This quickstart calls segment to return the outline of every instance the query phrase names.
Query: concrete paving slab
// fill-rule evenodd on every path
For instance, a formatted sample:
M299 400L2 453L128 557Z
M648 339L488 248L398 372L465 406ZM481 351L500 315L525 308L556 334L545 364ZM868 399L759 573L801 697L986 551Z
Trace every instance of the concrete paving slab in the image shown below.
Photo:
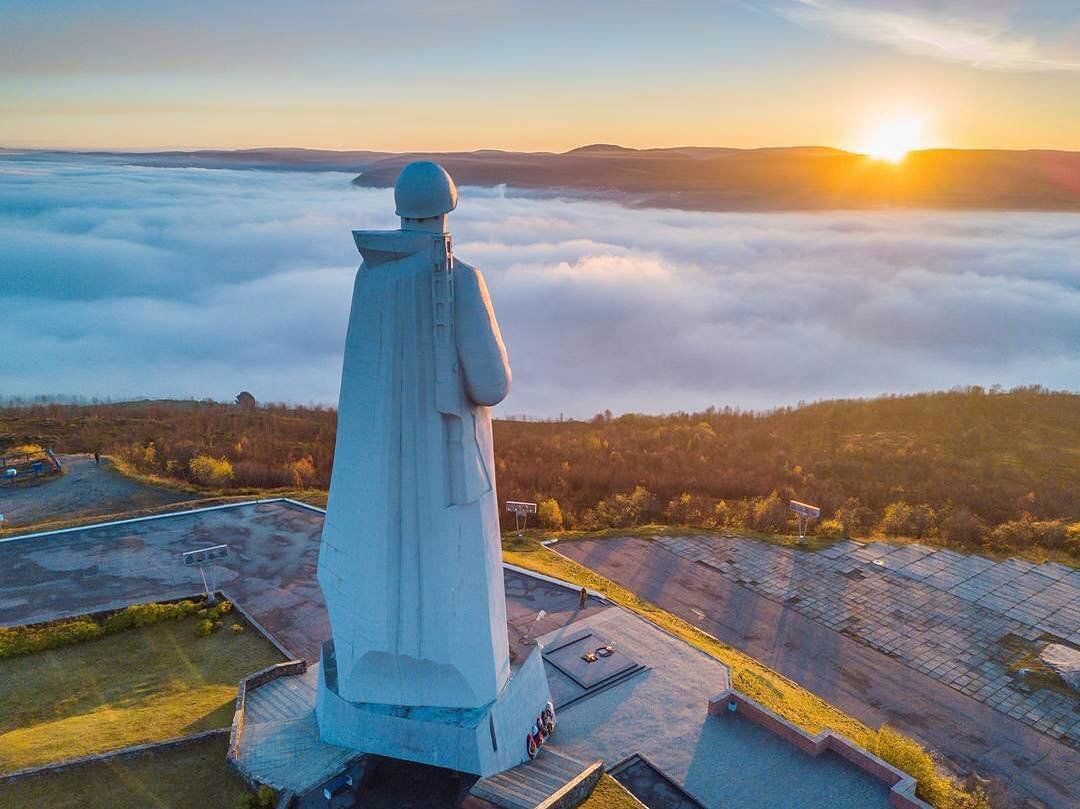
M727 670L718 662L640 618L619 608L578 621L572 628L592 629L611 639L650 670L558 712L558 727L551 743L559 750L578 759L588 755L601 757L609 767L639 753L705 807L758 806L796 806L825 809L870 809L889 806L887 787L846 762L831 756L812 758L748 720L711 717L707 714L708 695L727 682Z
M795 577L779 598L770 589L726 568L696 567L700 572L690 579L679 571L691 562L666 542L614 539L562 543L559 550L776 667L857 715L870 715L901 728L963 766L975 766L984 775L996 772L1020 796L1032 795L1050 806L1071 806L1080 792L1080 720L1080 709L1074 696L1026 690L1005 665L1009 654L999 641L1010 634L1039 643L1046 632L1080 644L1080 612L1069 603L1047 614L1038 601L1045 593L1056 599L1073 593L1070 577L1043 576L1039 566L998 566L993 561L972 556L974 577L950 587L946 572L918 579L907 574L910 567L928 563L928 556L897 572L851 559L850 553L829 557L820 552L797 553L796 569L818 568L812 578ZM773 545L746 539L738 549L727 549L751 566L768 569L776 558ZM1006 583L1019 577L1044 589L1029 587L1013 592ZM943 571L960 569L965 561L942 556ZM862 645L868 657L865 667L848 644ZM1033 759L1027 751L1042 751Z

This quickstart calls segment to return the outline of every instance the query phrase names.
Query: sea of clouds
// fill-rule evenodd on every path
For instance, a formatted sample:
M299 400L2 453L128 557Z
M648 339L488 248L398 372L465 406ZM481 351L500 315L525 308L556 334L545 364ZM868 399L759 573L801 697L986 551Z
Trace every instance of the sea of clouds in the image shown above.
M607 202L541 198L495 189L464 188L451 222L457 254L485 272L514 370L514 386L501 414L588 416L600 410L658 412L728 406L763 408L817 399L939 389L972 384L1080 389L1080 214L925 212L712 213L629 209ZM242 388L264 401L335 404L352 281L358 260L349 229L396 227L391 191L354 188L347 174L134 167L100 160L0 157L0 397L48 394L107 398L188 397L229 400Z

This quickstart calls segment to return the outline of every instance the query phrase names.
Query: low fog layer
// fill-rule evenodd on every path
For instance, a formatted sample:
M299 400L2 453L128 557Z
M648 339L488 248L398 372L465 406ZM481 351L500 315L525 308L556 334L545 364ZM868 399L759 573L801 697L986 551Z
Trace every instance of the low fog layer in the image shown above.
M484 270L514 366L514 386L501 414L588 416L599 410L656 412L727 405L760 408L806 400L945 388L969 384L1080 389L1080 214L927 212L721 213L626 209L615 204L521 196L490 189L465 188L451 223L459 256ZM0 159L0 396L205 397L227 400L244 388L261 400L335 403L352 281L358 262L349 229L396 227L390 190L352 187L350 174L129 167L93 162Z

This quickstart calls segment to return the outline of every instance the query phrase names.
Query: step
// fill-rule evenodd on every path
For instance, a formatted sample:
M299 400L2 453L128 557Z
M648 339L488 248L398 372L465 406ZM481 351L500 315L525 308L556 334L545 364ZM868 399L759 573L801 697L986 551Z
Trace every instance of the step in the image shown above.
M557 800L584 780L598 774L602 767L602 762L598 761L586 764L563 754L550 747L544 749L537 758L509 770L477 781L469 793L504 809L538 809L554 805Z
M565 700L558 705L558 710L563 710L579 702L605 690L620 684L642 672L648 670L649 666L637 665L636 667L622 671L595 685L591 688L579 694L568 700Z

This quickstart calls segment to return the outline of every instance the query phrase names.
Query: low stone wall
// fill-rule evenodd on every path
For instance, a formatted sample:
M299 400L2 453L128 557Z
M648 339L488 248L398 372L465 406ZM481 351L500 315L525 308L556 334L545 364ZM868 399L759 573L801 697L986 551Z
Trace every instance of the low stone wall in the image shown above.
M224 735L229 732L226 728L219 728L162 741L136 745L96 754L67 759L41 766L23 769L5 774L0 774L0 784L28 777L48 774L84 765L107 761L139 755L145 753L157 753L197 743L206 739Z
M247 611L243 607L239 602L229 596L228 592L222 591L217 591L220 596L231 603L236 611L264 637L288 660L293 660L297 657L281 643Z
M733 689L729 689L709 699L708 711L710 715L723 716L729 713L729 703L735 701L736 713L765 728L802 751L815 757L830 750L890 787L889 804L898 809L932 809L929 804L915 796L916 781L913 777L859 746L846 737L831 730L824 730L812 735L777 714L766 707Z
M580 805L589 796L604 772L603 762L598 760L586 768L579 776L559 790L543 803L535 809L572 809Z
M239 747L244 727L244 713L246 705L246 697L248 693L280 677L296 675L305 673L308 665L306 660L299 659L272 665L250 675L239 682L233 719L229 731L229 743L227 759L248 782L257 786L238 765L239 755Z

